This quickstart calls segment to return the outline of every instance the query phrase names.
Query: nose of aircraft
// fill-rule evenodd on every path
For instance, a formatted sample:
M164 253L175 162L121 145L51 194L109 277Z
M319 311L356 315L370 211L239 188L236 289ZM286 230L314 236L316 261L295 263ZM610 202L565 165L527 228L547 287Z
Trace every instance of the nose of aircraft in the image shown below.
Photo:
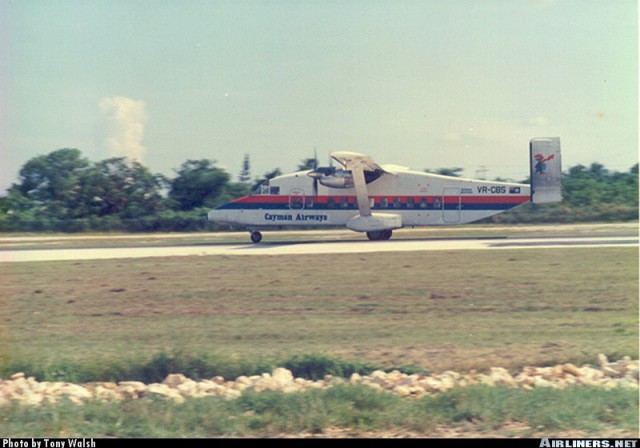
M213 209L208 212L208 219L209 221L220 222L222 223L227 221L227 215L226 211L217 209Z

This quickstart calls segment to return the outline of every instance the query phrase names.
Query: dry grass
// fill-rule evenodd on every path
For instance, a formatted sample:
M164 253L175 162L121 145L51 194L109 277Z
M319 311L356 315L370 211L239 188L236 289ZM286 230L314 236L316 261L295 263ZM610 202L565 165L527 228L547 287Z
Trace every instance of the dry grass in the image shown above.
M68 360L77 362L150 356L156 352L177 350L193 354L214 352L231 358L276 357L315 353L391 366L414 365L431 371L485 369L496 365L510 368L559 362L593 362L598 352L615 356L638 355L638 248L591 248L508 251L418 252L411 253L284 256L185 257L96 261L3 264L0 273L0 345L4 359Z

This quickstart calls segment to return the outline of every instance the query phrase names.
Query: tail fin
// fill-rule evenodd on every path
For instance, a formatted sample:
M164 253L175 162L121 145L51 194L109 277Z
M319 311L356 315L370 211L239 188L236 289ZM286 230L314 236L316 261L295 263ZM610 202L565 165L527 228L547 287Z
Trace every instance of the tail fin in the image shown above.
M531 201L534 203L540 203L559 202L562 200L561 187L561 161L560 140L557 136L550 138L538 138L530 140L530 166L531 188Z

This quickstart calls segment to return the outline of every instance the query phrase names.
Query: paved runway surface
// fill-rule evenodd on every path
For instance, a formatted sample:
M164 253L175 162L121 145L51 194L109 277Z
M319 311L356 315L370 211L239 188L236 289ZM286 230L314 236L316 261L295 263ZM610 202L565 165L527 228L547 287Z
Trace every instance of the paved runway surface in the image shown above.
M264 242L259 244L245 243L226 244L222 243L181 245L178 238L175 246L147 247L44 249L28 249L23 246L18 250L8 249L0 250L0 262L16 262L107 259L183 256L242 255L274 255L360 253L410 251L429 251L534 249L563 247L568 248L581 248L626 246L638 247L638 236L567 236L559 237L550 236L546 237L528 237L440 238L400 239L385 241L370 241L362 240L340 241L280 242ZM22 244L30 244L23 238L17 238ZM5 243L12 238L2 238Z

